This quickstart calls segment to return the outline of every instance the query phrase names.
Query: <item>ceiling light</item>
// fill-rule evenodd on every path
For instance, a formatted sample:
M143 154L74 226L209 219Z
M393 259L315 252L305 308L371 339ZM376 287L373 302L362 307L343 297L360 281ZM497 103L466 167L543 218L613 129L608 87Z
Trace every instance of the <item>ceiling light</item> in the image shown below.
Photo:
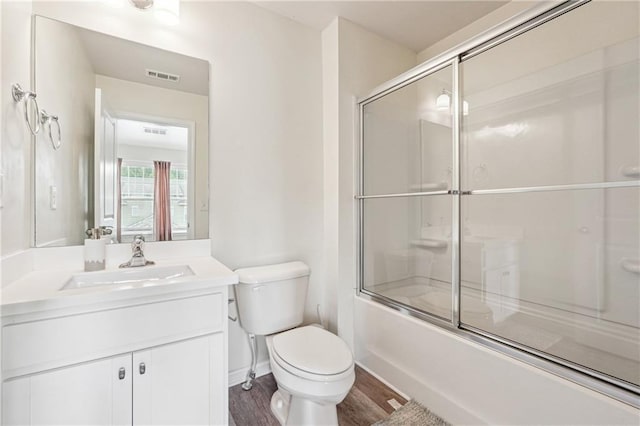
M436 109L441 111L445 110L449 110L451 105L451 97L452 93L444 88L441 94L437 97L436 102ZM462 111L464 116L467 116L469 113L469 103L466 101L462 101Z
M156 19L166 25L172 26L177 25L180 21L180 4L179 0L154 0L154 4L153 9Z
M180 22L180 0L129 0L133 6L140 10L153 10L155 16L157 20L166 25L174 26ZM102 0L105 1L119 1L117 0Z
M443 89L442 94L437 97L436 102L436 109L439 110L448 110L450 107L450 97L448 93Z

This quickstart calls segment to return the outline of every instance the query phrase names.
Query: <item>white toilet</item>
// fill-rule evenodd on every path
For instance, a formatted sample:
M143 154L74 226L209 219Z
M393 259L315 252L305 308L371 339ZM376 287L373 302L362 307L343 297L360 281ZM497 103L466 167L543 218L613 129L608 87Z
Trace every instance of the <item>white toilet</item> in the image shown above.
M252 335L265 335L271 369L279 388L271 398L271 410L282 425L338 425L336 405L344 399L355 381L353 355L346 343L337 336L316 325L294 328L302 323L309 276L309 267L300 261L281 264L240 269L235 271L239 276L239 283L235 288L240 324L252 340Z

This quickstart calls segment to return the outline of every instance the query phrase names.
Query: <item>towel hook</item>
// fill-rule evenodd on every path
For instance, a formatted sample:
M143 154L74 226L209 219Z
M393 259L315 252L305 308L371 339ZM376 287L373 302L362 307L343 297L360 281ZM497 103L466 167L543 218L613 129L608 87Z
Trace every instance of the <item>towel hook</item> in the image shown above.
M17 83L12 84L12 96L15 102L20 102L24 100L24 112L27 125L31 133L35 136L40 131L40 110L36 98L36 94L33 92L23 90L21 86ZM31 105L35 106L35 123L30 118L29 110Z
M54 150L58 150L61 146L61 127L57 116L48 113L43 109L40 113L40 120L43 126L48 126L48 136ZM55 122L57 129L57 137L58 138L54 139L52 131L52 126Z

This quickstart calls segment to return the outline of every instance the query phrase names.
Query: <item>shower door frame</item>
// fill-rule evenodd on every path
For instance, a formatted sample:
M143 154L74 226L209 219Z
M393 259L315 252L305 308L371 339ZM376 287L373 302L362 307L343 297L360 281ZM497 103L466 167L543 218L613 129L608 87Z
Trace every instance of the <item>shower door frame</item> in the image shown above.
M518 193L554 190L611 188L616 187L640 187L640 181L632 181L559 185L506 189L475 190L462 193L460 186L460 152L461 120L460 63L587 3L592 0L570 0L560 4L544 4L535 6L447 51L423 63L377 87L368 95L357 100L358 119L357 174L356 216L357 220L356 233L357 295L443 328L459 336L608 396L640 409L640 387L580 365L501 337L469 325L460 323L460 299L461 291L460 268L460 204L462 195L479 195L497 193ZM452 314L449 321L406 305L368 290L364 286L364 202L368 199L403 197L423 197L432 195L451 195L452 210L451 249L452 293ZM453 75L452 118L452 181L450 190L368 195L364 195L364 107L368 104L449 66Z

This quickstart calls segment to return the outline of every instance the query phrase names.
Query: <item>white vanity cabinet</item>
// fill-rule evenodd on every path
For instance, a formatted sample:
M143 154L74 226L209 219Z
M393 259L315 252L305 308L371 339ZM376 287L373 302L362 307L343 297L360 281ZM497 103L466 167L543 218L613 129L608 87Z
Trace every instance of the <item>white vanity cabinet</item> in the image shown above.
M27 315L3 318L2 339L3 370L2 425L84 425L225 424L227 420L227 373L226 350L227 286L185 293L176 293L118 302L71 314L64 312L42 315Z
M3 385L3 425L51 425L56 424L83 425L124 425L131 424L131 402L132 378L130 373L131 355L125 355L76 365L6 381ZM126 372L120 380L118 371L126 368Z
M222 334L218 333L133 353L133 425L150 425L165 424L184 425L221 424L222 418L219 413L226 408L222 404L226 397L226 387L221 387L224 372L216 366L223 365L223 354L220 350L224 345Z

